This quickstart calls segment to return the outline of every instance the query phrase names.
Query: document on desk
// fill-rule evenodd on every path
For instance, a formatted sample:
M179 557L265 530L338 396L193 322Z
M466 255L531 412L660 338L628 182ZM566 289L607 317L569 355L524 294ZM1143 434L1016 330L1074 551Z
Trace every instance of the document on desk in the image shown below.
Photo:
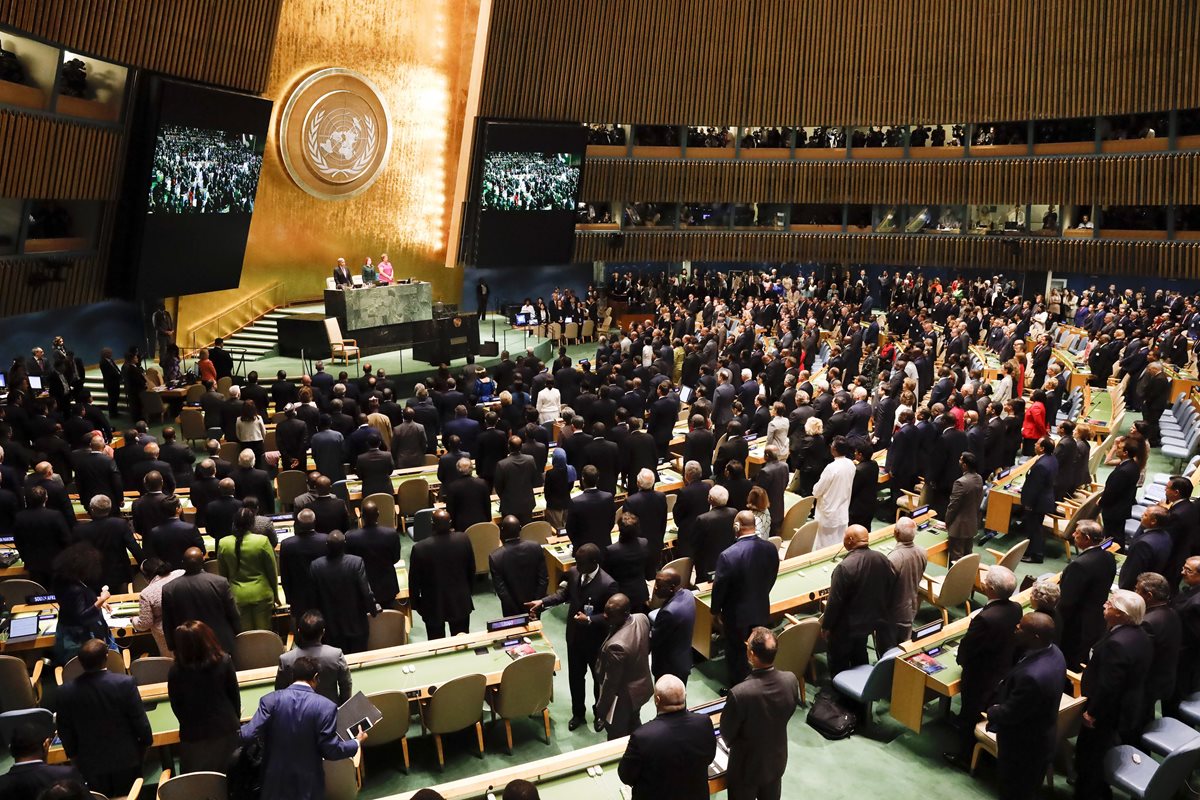
M355 738L359 729L368 730L382 720L382 714L378 708L372 704L363 692L359 691L350 698L346 703L339 707L337 714L336 731L339 737L347 741Z

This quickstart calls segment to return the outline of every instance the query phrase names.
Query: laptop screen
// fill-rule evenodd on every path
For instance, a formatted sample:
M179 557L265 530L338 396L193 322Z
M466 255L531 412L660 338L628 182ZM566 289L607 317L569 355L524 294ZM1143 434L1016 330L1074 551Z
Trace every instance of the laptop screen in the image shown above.
M680 390L679 396L681 403L689 403L691 400L693 389L688 386L682 386Z
M28 376L28 380L31 390L42 391L43 385L41 376L33 375Z
M529 324L529 315L527 314L517 313L514 318L514 324L518 326L525 326Z
M0 389L6 388L7 384L7 378L5 372L0 372Z

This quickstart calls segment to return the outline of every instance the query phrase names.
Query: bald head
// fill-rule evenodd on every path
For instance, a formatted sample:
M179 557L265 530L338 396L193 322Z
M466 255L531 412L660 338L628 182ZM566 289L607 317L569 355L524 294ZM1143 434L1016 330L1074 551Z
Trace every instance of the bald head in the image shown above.
M735 518L735 524L739 536L755 533L755 518L753 512L746 510L739 511Z
M846 529L843 541L843 545L846 550L853 550L868 546L869 540L869 532L863 525L851 525Z
M183 567L186 574L191 575L198 574L203 568L205 557L204 551L197 547L190 547L183 553Z
M658 712L662 714L680 711L686 707L686 687L678 677L672 674L664 674L655 684L655 702Z

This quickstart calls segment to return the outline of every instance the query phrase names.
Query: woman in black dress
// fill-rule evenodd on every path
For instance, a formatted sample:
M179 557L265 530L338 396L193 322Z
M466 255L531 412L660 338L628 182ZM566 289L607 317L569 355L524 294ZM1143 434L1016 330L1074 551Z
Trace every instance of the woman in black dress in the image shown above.
M201 621L189 620L175 630L175 662L168 673L168 694L172 710L179 723L181 772L212 771L224 773L239 739L241 704L237 676L230 656L223 651L210 627Z

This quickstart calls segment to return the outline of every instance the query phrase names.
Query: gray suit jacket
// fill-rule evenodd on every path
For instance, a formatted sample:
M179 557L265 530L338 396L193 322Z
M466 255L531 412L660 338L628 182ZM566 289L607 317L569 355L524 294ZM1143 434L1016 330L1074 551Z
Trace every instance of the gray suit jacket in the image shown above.
M980 508L983 498L983 479L978 473L966 473L954 482L946 513L947 530L949 538L972 538L978 533L980 522Z
M653 696L654 691L649 662L650 646L649 636L650 624L646 614L632 614L623 627L608 635L602 645L596 663L596 674L600 684L596 707L598 716L609 723L615 718L618 706L624 706L626 711L637 711Z
M738 786L754 787L782 777L787 764L787 725L800 700L798 681L794 673L771 669L753 670L748 677L730 690L721 719L721 733L730 749L727 784L731 791Z
M275 685L276 690L288 688L294 681L292 670L294 663L301 657L308 657L317 661L319 672L318 693L340 706L352 696L352 678L342 650L325 644L319 644L314 646L304 647L299 646L281 655Z

